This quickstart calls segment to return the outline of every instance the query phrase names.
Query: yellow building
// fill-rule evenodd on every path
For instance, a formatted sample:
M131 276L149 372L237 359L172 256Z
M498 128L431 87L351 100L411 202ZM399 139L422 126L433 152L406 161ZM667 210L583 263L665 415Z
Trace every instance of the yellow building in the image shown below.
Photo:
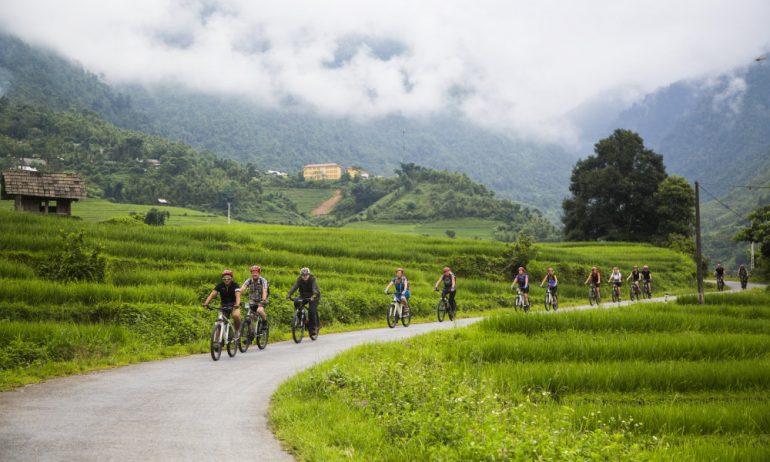
M339 164L333 163L325 163L321 164L309 164L304 166L303 171L303 176L305 180L311 180L315 181L320 180L338 180L342 177L343 169Z

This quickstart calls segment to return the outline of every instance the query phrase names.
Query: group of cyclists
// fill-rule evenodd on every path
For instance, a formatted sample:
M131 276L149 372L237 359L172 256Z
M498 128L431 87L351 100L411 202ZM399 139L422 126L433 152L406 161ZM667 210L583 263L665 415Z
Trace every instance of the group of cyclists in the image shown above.
M263 321L262 325L265 330L269 329L266 311L269 295L269 283L262 275L262 267L255 265L250 268L251 277L239 286L234 280L233 270L226 269L221 274L221 282L216 285L202 304L207 308L215 297L219 297L222 311L232 318L235 329L236 341L240 335L241 319L241 294L248 292L248 316L258 315ZM309 314L308 329L312 337L316 336L320 327L320 323L318 315L318 306L321 294L316 277L311 273L309 268L303 267L300 271L299 276L288 292L286 298L294 303L296 311L307 305ZM409 315L410 286L402 268L397 268L395 275L385 289L385 294L389 294L390 287L394 289L394 300L401 302L405 309L404 316ZM443 284L442 297L446 296L454 309L456 309L455 295L456 291L456 277L449 267L444 267L441 275L434 285L434 290L439 290L439 286ZM299 296L292 298L297 291Z
M251 276L241 285L237 285L232 270L224 270L221 274L221 282L216 285L203 303L207 307L216 296L220 297L221 309L231 316L235 326L236 337L240 334L241 316L240 307L242 293L248 293L248 316L259 316L262 320L262 329L268 329L266 308L268 304L269 292L269 283L262 275L262 267L255 265L250 268ZM309 314L308 329L312 336L317 335L320 324L318 313L318 306L321 294L316 278L307 267L302 267L297 279L292 286L286 296L298 310L307 304ZM403 268L397 268L394 276L385 288L386 295L393 288L394 301L399 301L405 309L404 316L409 316L410 285ZM442 290L442 298L446 297L452 308L456 310L457 277L449 267L444 267L440 276L434 285L434 291ZM653 277L648 265L644 265L641 270L635 265L624 281L631 282L633 291L638 294L645 290L651 294ZM529 295L530 279L524 266L518 268L511 287L522 293L526 308L530 305ZM554 301L554 309L558 304L557 291L559 280L551 266L539 285L549 291ZM601 298L602 275L599 269L594 265L584 283L595 290L597 299ZM607 279L613 290L617 290L618 300L620 288L624 280L619 268L615 266ZM744 265L740 265L738 274L743 288L747 286L748 273ZM725 270L718 262L714 272L718 283L723 282ZM292 298L296 292L300 296Z
M718 290L722 290L724 286L725 269L719 261L715 268L714 274L717 281L717 286ZM742 289L746 289L748 284L749 272L743 263L739 265L738 275Z

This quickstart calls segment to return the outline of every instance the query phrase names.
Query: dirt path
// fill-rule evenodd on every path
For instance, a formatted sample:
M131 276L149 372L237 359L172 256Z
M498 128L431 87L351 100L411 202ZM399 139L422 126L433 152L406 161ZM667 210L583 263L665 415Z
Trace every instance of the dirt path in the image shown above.
M319 216L328 214L336 205L342 198L342 194L340 189L336 189L331 197L322 203L317 207L311 211L311 216Z

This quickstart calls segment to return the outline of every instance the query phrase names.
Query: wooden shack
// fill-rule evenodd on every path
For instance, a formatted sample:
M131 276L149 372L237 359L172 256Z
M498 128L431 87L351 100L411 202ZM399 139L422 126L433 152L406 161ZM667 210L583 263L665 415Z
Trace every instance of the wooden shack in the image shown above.
M74 173L47 173L18 170L2 172L2 191L0 200L15 200L15 210L28 212L47 213L62 215L71 215L71 202L86 198L85 182L82 177Z

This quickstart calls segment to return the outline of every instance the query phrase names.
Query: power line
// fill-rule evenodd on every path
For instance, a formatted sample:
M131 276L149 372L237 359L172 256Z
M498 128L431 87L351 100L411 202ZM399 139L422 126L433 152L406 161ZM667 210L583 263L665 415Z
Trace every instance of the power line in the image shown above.
M726 204L720 200L717 196L713 194L705 188L704 188L702 184L700 184L700 189L701 189L708 194L717 202L725 208L734 214L742 221L746 220L746 218L737 212L735 211Z

